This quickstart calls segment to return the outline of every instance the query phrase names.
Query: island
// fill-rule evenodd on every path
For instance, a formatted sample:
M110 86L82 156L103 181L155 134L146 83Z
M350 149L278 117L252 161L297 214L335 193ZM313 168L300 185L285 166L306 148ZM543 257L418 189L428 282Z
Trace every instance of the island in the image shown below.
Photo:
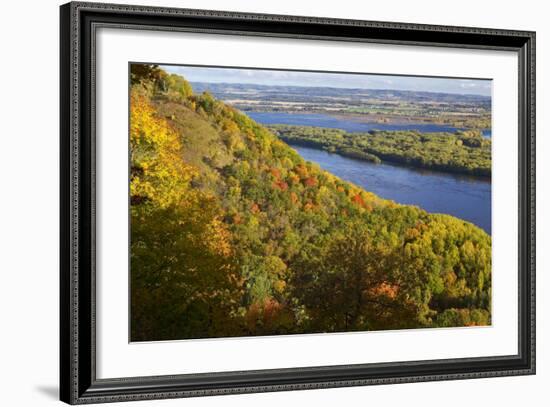
M280 139L291 145L298 145L322 149L331 153L337 153L344 156L377 163L384 161L427 169L485 177L491 177L491 140L484 137L480 131L473 130L450 133L421 133L417 131L379 131L373 130L367 133L349 133L339 129L289 125L269 125L268 128L274 132Z

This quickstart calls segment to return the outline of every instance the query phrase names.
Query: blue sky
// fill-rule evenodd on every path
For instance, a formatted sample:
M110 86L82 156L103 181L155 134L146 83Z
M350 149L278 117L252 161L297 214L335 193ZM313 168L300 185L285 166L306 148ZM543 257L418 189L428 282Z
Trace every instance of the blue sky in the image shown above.
M359 74L343 74L274 70L219 68L161 65L168 72L182 75L190 82L233 83L296 86L318 86L344 88L382 89L436 92L459 94L471 94L491 96L491 80L469 79L457 79L426 77Z

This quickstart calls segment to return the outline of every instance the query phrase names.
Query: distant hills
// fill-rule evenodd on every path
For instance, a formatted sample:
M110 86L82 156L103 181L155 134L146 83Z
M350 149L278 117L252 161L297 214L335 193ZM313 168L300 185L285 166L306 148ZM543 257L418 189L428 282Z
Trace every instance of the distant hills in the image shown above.
M415 91L350 88L295 86L278 86L255 84L221 83L191 82L194 90L198 93L208 91L218 98L222 99L231 98L239 96L247 99L252 97L262 100L273 98L280 100L290 99L298 101L333 100L326 98L344 97L354 101L367 99L393 101L439 102L454 103L475 103L485 107L490 105L491 100L490 96L477 95Z
M216 97L243 111L302 113L323 113L331 115L343 115L354 120L368 122L415 123L434 123L472 130L482 130L491 128L491 100L490 96L412 91L325 87L275 86L248 84L193 82L192 86L199 94L207 91Z

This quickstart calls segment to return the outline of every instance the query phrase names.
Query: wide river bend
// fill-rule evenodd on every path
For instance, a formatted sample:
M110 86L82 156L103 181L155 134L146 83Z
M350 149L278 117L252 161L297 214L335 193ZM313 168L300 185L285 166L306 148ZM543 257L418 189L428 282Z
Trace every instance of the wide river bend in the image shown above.
M393 200L399 203L416 205L431 213L447 213L475 224L491 234L491 181L486 179L413 168L385 163L377 164L353 159L311 148L299 146L292 146L304 159L319 164L322 168L343 179L351 182L383 198ZM264 113L247 113L252 118L261 124L289 124L339 128L349 131L369 131L364 128L358 130L356 125L365 125L365 123L349 122L323 115L312 114ZM401 130L392 125L377 124L371 129L390 130ZM411 127L407 124L405 129L413 129L429 132L426 128ZM450 129L432 129L430 131L455 131ZM348 123L352 127L335 126Z

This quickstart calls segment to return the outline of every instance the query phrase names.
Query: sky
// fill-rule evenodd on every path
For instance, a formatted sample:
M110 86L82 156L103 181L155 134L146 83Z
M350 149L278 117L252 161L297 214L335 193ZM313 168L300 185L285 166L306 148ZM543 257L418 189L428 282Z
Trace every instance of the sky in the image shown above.
M491 80L483 79L463 79L407 76L361 74L344 74L313 72L252 69L216 68L166 65L160 67L168 72L182 75L190 82L231 83L294 86L313 86L347 88L378 89L423 91L458 94L470 94L491 96Z

